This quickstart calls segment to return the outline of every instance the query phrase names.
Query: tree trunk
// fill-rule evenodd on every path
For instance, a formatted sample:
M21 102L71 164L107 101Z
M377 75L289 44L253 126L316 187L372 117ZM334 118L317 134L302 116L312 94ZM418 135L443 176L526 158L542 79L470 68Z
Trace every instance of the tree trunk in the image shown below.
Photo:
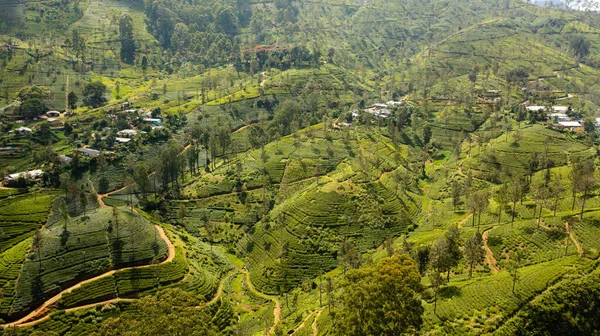
M473 268L474 260L471 260L470 263L469 274L469 278L473 277L472 276L472 270Z
M554 215L552 216L556 217L557 208L558 202L558 194L555 198L554 209Z
M580 216L580 221L583 217L583 215L586 201L587 195L587 190L588 192L587 187L584 192L582 203L581 211Z
M472 214L472 227L474 227L476 214L474 211Z
M573 192L572 197L572 209L570 210L574 210L576 198L576 194L574 190Z
M450 267L447 271L447 282L449 282L450 272Z
M499 214L498 219L498 224L500 224L501 220L502 206L500 206Z
M570 240L570 236L568 230L567 231L567 238L566 238L567 240L565 250L565 256L567 255L568 251L569 244Z
M516 279L513 279L512 292L513 295L515 291L515 289Z
M516 206L516 201L513 201L512 217L511 222L511 227L513 222L514 223L515 214Z

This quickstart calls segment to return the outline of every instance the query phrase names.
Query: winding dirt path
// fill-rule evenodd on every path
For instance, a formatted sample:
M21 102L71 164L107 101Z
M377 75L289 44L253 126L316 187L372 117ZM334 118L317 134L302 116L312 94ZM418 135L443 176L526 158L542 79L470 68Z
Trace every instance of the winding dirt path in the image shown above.
M488 245L488 238L489 230L491 229L485 230L482 236L484 244L484 248L486 253L486 259L491 268L492 272L498 272L497 262L492 251L491 250Z
M304 327L306 323L310 318L314 313L315 315L315 311L313 311L309 313L301 322L294 330L292 334L289 335L292 336L296 334L300 329L304 328Z
M272 301L275 303L274 312L274 321L272 326L269 330L269 334L274 334L276 326L278 325L281 319L281 305L279 301L276 297L269 295L263 293L255 289L254 285L251 281L249 272L245 269L240 272L245 274L246 278L246 282L250 291L254 294L264 299Z
M474 215L472 213L470 214L465 218L461 221L459 222L457 226L459 229L463 227L464 223L466 223L469 219L470 218Z
M123 271L133 269L147 268L156 265L144 265L142 266L137 266L112 270L97 276L80 282L62 291L46 301L39 307L24 317L16 321L1 325L0 327L11 327L15 326L22 327L32 326L48 318L35 319L42 315L46 315L49 311L50 306L56 303L66 294L88 283L113 275L118 271ZM175 248L171 241L169 240L164 231L159 225L154 225L159 235L166 243L168 250L168 255L166 259L161 262L161 264L170 262L174 259L175 253ZM107 304L111 302L116 302L117 298L112 300L86 305L85 306L72 308L71 311L93 307L100 304Z
M226 274L220 282L217 291L216 295L209 301L201 305L195 307L195 308L200 309L202 309L215 303L221 298L224 286L226 281L233 276L239 273L239 271L237 270L233 270Z
M313 336L318 336L318 327L317 323L318 319L323 311L324 310L320 310L316 315L312 325Z
M568 222L565 222L565 226L566 230L567 231L572 242L573 242L577 249L577 252L580 257L584 257L585 255L584 251L581 245L576 238L572 230L570 230L570 226Z

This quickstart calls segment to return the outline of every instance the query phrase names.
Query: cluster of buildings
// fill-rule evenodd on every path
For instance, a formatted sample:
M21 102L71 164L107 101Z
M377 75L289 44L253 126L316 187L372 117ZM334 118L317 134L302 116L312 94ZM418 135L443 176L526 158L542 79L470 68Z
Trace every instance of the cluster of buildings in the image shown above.
M569 115L570 107L566 106L553 106L549 107L536 105L530 105L525 107L529 111L538 111L549 112L548 119L553 123L553 127L560 129L567 130L574 132L579 132L583 131L583 120L573 120ZM597 121L598 124L598 118Z

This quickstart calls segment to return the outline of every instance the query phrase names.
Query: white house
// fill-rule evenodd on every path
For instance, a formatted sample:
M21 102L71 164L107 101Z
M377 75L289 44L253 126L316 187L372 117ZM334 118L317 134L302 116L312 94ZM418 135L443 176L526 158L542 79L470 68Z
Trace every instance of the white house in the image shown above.
M577 121L561 121L556 124L556 126L563 129L567 129L571 131L576 131L576 130L581 128L583 126Z
M123 129L125 130L118 131L117 134L120 137L133 137L137 136L138 132L136 130L132 129Z
M19 178L24 177L22 178L38 179L42 176L44 172L42 170L38 169L36 170L27 171L11 174L5 177L5 181L8 183L12 183L17 181Z
M32 129L27 127L20 127L15 130L15 132L16 134L23 135L32 133Z
M562 113L553 113L549 115L550 119L554 120L563 121L570 121L571 119L566 114Z
M47 117L51 118L55 118L60 117L60 112L58 111L50 111L46 112Z
M149 123L155 125L160 125L162 124L162 120L158 118L143 118L143 121L147 123Z
M115 137L115 141L119 143L127 143L131 141L132 140L131 138L127 138L117 137L116 139Z
M371 105L372 108L388 108L388 105L386 104L380 103L376 103Z
M389 101L385 104L387 104L387 106L392 107L399 107L404 105L404 102L400 101Z

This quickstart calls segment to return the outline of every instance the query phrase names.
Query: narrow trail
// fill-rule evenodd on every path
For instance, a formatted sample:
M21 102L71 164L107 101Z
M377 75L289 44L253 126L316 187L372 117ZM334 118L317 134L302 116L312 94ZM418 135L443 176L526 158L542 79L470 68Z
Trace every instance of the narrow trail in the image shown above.
M309 313L301 322L294 330L292 334L289 335L292 336L296 334L300 329L304 328L304 327L306 323L310 318L312 315L316 313L316 311L313 311Z
M577 252L580 257L584 257L585 255L584 251L581 245L576 238L572 230L570 230L570 227L568 222L565 222L565 226L566 230L568 233L571 240L575 245L577 249Z
M313 336L318 336L318 327L317 323L318 319L323 311L323 309L321 309L316 315L312 325Z
M486 253L486 259L491 268L494 273L499 271L498 267L497 266L497 262L495 258L493 253L489 247L488 242L488 238L489 230L491 229L485 230L482 236L484 244L484 248Z
M149 265L137 266L118 269L109 271L97 276L80 282L60 292L53 297L49 299L36 309L24 317L16 321L1 325L0 327L11 327L16 326L21 327L32 326L46 319L47 317L41 319L37 318L48 313L50 306L56 303L66 294L88 283L113 275L118 271L123 271L133 269L140 269L154 266L156 265ZM159 235L166 243L168 250L168 257L159 264L171 262L174 258L175 254L175 248L171 241L169 240L164 231L159 225L154 225ZM80 307L71 308L72 311L93 307L100 304L110 303L112 300L101 302Z
M227 280L231 278L233 276L239 273L239 270L233 270L228 273L223 278L220 282L218 288L217 287L217 292L213 298L205 303L196 307L198 309L202 309L215 303L221 298L224 286Z
M276 297L265 294L255 289L254 285L251 281L249 271L245 270L240 271L245 274L246 280L247 285L249 290L254 294L264 299L272 301L275 303L274 312L274 321L272 326L269 330L269 334L274 334L276 326L278 325L281 319L281 305L279 301Z
M459 229L463 227L464 223L465 223L471 218L473 214L472 213L468 215L468 216L458 223L458 225L457 225Z

